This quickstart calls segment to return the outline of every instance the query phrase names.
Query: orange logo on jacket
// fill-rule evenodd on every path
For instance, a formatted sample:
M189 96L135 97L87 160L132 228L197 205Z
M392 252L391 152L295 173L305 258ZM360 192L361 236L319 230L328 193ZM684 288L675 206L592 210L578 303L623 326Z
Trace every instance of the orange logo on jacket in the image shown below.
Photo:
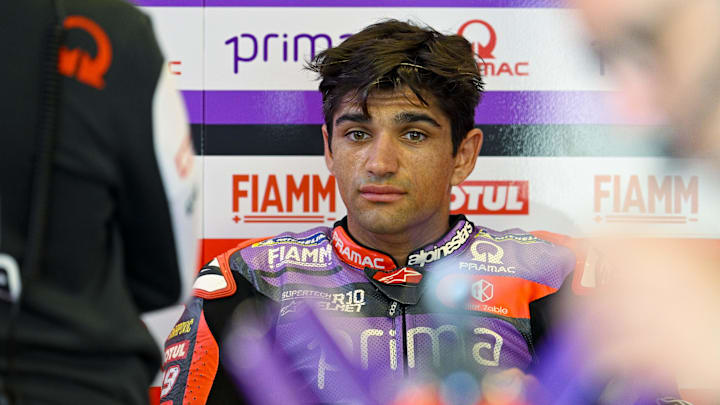
M97 51L94 59L86 50L77 48L70 49L62 45L59 51L58 69L61 74L68 77L75 78L82 83L93 87L101 91L105 86L104 76L111 64L112 58L112 47L109 38L104 30L96 23L87 17L74 15L66 17L64 21L63 28L67 30L74 29L80 29L86 31L93 39L96 45Z

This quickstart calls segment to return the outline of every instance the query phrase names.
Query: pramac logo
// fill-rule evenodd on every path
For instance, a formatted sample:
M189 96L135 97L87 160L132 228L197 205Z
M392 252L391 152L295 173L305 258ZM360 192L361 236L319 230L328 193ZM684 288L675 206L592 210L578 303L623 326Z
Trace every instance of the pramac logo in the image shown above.
M497 43L497 37L494 28L488 23L482 20L477 19L475 20L471 20L463 24L458 31L458 35L464 36L465 31L471 24L480 24L488 31L489 37L488 43L484 45L476 41L472 41L471 44L474 52L483 59L492 59L495 57L492 53Z
M75 16L68 16L64 21L63 28L67 30L74 29L80 29L87 32L93 39L97 49L95 57L92 57L88 51L78 48L70 49L63 45L59 51L58 71L63 75L71 78L75 78L80 82L102 91L105 86L104 76L111 64L112 58L112 47L109 38L104 30L96 23L87 17L74 15Z

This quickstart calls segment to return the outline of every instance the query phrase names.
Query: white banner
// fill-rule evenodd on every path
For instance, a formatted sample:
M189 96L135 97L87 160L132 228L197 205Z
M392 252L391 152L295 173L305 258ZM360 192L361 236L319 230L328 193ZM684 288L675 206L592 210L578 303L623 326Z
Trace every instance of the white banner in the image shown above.
M586 237L608 232L621 232L658 237L720 238L720 212L713 207L718 199L720 184L713 176L713 169L695 161L652 158L524 157L481 157L470 177L459 187L454 188L451 209L457 213L464 213L477 224L495 229L521 228L525 230L546 230L578 237ZM286 231L301 231L317 226L330 226L346 212L333 177L329 175L321 156L207 156L205 160L205 238L214 239L249 238L274 235Z
M487 78L488 91L579 91L610 90L610 85L604 76L602 63L589 50L583 27L574 10L565 9L521 8L351 8L211 7L206 9L191 7L178 8L159 7L144 9L153 16L163 46L172 60L180 61L182 65L181 89L200 89L202 71L201 48L203 11L205 20L205 90L317 90L317 85L312 74L303 70L304 63L315 53L340 43L343 39L370 24L389 18L413 21L428 25L444 33L461 34L471 42L474 51L483 57L482 69Z

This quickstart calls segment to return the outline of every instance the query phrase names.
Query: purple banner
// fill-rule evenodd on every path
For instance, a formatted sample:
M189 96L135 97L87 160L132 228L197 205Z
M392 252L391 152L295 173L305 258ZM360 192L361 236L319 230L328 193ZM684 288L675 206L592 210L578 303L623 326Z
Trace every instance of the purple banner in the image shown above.
M441 7L445 8L458 7L486 7L525 8L563 8L568 6L565 0L130 0L140 6L151 7L174 6L172 7L203 6L203 1L207 7L414 7Z
M203 91L181 91L182 95L185 101L188 117L190 123L202 123L204 114L203 111Z
M485 93L481 103L476 110L475 119L477 124L499 125L522 124L631 124L615 114L610 113L608 101L612 93L608 92L552 91L491 91ZM191 123L202 123L204 115L206 124L323 124L321 94L316 91L205 91L184 91ZM203 93L205 102L205 112L203 116Z
M138 6L145 7L202 7L205 0L128 0Z

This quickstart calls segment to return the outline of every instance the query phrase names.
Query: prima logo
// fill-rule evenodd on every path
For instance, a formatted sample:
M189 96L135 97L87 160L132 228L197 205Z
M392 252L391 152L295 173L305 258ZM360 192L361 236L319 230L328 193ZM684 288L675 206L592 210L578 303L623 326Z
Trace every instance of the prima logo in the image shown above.
M479 365L489 367L496 367L500 365L500 357L504 341L502 336L493 330L482 327L473 328L471 336L464 336L456 325L445 324L435 328L420 326L408 329L404 339L407 345L407 364L410 369L431 365L419 364L426 356L418 356L417 352L432 353L431 363L435 368L439 367L443 358L441 354L456 351L469 354ZM374 328L362 330L358 339L352 339L348 333L342 330L330 330L338 337L338 341L343 343L347 353L359 353L353 343L359 341L360 366L366 370L370 367L370 359L377 355L376 350L382 350L385 357L389 346L389 353L388 357L390 369L395 370L402 366L403 348L397 346L402 345L402 339L398 342L397 333L395 329L386 330ZM317 350L321 352L317 365L317 387L321 390L325 388L329 377L326 373L339 370L327 362L321 346L314 342L308 345L309 350ZM467 344L471 338L478 338L477 342L473 344L468 353Z
M348 33L339 36L333 41L331 35L324 33L317 33L313 34L305 33L290 34L286 33L269 33L263 34L243 33L229 38L223 43L227 46L232 45L233 74L239 74L241 63L250 63L261 60L262 62L277 61L297 63L314 58L316 54L325 49L330 48L352 35Z

